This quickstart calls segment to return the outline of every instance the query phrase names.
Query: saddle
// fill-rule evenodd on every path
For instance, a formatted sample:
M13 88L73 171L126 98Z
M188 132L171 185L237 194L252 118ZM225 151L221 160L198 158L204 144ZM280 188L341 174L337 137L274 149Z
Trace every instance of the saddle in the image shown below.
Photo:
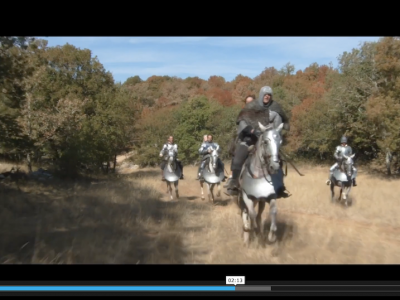
M343 165L345 164L342 162L338 164L337 169L338 170L343 173L345 173Z
M206 154L206 155L203 156L205 157L202 157L201 161L205 161L209 160L210 156L210 154Z
M176 159L172 162L171 166L173 171L176 172L178 168L178 162ZM168 166L168 161L167 164Z
M255 178L253 173L252 172L250 166L251 162L251 158L253 154L254 156L256 152L256 146L254 145L252 145L248 147L248 151L249 155L244 164L244 167L242 171L243 174L243 170L246 169L247 169L249 173L252 178Z
M208 157L204 160L205 162L205 168L210 171L209 169L210 157ZM223 170L221 170L221 166L218 164L217 163L217 167L215 171L216 175L218 176L218 174L222 171L223 173Z

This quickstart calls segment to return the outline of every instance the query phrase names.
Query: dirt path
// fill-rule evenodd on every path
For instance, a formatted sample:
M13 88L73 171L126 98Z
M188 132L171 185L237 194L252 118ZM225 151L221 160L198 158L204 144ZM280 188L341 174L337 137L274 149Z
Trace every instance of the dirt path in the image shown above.
M202 202L199 182L195 180L197 167L184 167L185 180L179 181L180 200L172 202L168 199L166 183L161 181L161 172L159 168L139 169L123 155L119 157L118 175L114 176L101 176L94 180L70 181L56 180L49 182L31 181L21 185L19 192L13 183L0 185L0 263L69 263L174 264L341 264L400 264L400 218L400 202L398 198L398 181L375 178L359 169L358 186L352 189L350 196L354 204L348 208L330 203L329 188L324 183L328 171L323 168L299 167L305 176L301 177L291 169L285 181L293 196L287 199L278 199L278 241L274 246L244 248L242 242L242 222L237 208L224 193L214 206L206 199ZM268 233L269 222L267 205L264 216ZM8 170L11 166L2 166Z
M359 176L359 187L353 188L352 195L355 200L353 206L347 208L329 203L329 190L323 183L322 173L327 173L323 170L315 170L315 174L300 178L292 172L287 178L288 186L293 195L291 198L278 200L278 241L276 245L263 248L255 246L247 250L241 244L241 220L236 205L229 205L229 199L224 193L217 206L200 199L200 185L195 179L195 167L186 167L185 172L186 179L179 182L180 198L178 203L182 215L180 232L185 242L185 247L194 253L186 259L186 263L220 263L224 264L251 263L368 263L400 263L400 224L396 217L400 207L392 192L385 199L385 206L378 206L374 198L377 192L373 187L380 179L372 179L365 175ZM165 183L161 182L159 175L146 181L165 195L162 200L168 202ZM268 233L268 205L264 213ZM315 186L311 196L305 186ZM394 192L396 183L381 183L391 185L390 187ZM322 182L317 189L316 185L317 180Z

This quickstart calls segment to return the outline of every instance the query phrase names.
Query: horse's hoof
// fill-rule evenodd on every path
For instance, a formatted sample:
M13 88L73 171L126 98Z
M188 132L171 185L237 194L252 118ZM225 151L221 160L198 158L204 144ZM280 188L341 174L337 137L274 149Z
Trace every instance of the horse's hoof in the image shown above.
M250 245L250 232L244 231L243 234L243 240L244 246L248 248Z
M273 243L274 242L276 241L276 235L274 231L270 231L268 237L269 242Z
M270 252L272 257L277 257L279 254L279 249L275 247L270 251L272 252Z

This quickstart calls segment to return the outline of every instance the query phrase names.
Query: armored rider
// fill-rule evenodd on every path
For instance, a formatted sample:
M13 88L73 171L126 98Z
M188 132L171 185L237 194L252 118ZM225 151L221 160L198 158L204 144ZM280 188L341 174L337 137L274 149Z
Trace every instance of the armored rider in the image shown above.
M183 167L181 161L180 162L177 158L178 150L178 145L174 143L174 139L173 136L169 136L167 143L164 144L162 149L160 152L159 156L164 158L160 165L162 176L162 181L165 181L164 172L163 172L165 168L168 158L167 154L169 150L173 150L175 155L175 159L178 165L178 166L181 170L181 175L180 179L184 179L183 174Z
M232 165L232 177L228 185L226 194L231 195L237 195L239 187L239 176L244 163L248 157L249 151L249 146L255 145L261 133L258 122L266 126L273 122L274 126L281 122L285 123L283 127L286 131L290 129L289 120L279 104L272 99L273 94L272 89L268 86L263 86L260 90L258 99L247 104L244 109L240 112L236 122L238 126L237 132L239 139L239 143L236 148ZM288 197L285 186L283 188L277 191L278 197Z
M230 175L228 181L228 182L225 186L224 184L224 188L228 187L230 179L232 178L232 171L233 173L232 167L234 158L234 154L237 141L237 136L236 131L233 136L233 140L232 140L229 152L232 157L230 169ZM245 105L255 99L255 96L249 95L245 97L244 104ZM252 139L249 137L245 137L245 142L249 141Z
M207 137L207 141L202 144L199 150L199 154L203 156L202 157L201 162L196 180L198 180L202 179L202 173L204 169L206 161L209 156L209 155L213 150L217 150L217 152L220 148L218 144L214 142L213 141L213 136L209 134ZM221 168L222 172L224 171L224 164L218 157L218 167ZM225 181L226 180L226 176L225 175L223 181Z
M334 153L334 158L336 159L336 163L330 168L329 178L326 182L327 186L331 183L330 179L332 176L335 169L338 168L343 161L343 155L349 156L353 154L352 152L352 148L347 144L347 137L343 136L341 139L341 145L337 146ZM354 166L352 166L354 174L357 174L357 170ZM355 177L353 180L353 186L357 186Z

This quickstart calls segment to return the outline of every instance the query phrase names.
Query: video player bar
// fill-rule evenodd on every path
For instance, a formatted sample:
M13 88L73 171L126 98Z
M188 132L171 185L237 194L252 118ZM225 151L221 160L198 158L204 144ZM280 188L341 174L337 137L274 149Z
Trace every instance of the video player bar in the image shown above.
M335 292L400 292L400 285L382 286L337 286L319 285L277 286L255 285L228 285L226 286L0 286L0 292L129 292L142 291L157 292L176 292L180 291L193 292L232 292L236 291L243 292Z
M0 286L0 292L5 291L58 291L63 292L68 291L72 292L83 291L113 291L111 292L120 291L164 291L229 291L235 291L235 286Z

